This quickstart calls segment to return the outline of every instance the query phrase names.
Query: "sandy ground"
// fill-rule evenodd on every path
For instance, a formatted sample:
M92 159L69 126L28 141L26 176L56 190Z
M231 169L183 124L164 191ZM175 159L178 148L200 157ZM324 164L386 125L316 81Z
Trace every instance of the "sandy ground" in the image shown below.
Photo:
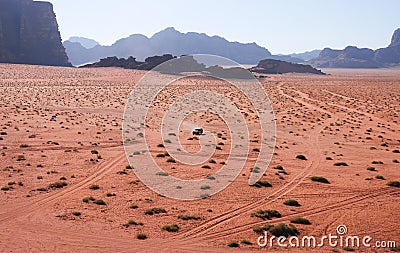
M400 245L400 220L399 211L400 189L385 185L390 181L400 180L400 154L395 151L400 149L400 70L325 70L332 75L322 76L292 74L271 76L261 79L275 110L277 127L277 142L273 159L262 180L268 181L273 186L257 188L248 185L248 178L256 153L257 143L253 142L249 160L239 177L226 189L209 198L195 201L182 201L166 198L151 191L138 180L128 165L122 142L122 120L125 104L132 87L146 72L117 69L77 69L1 64L0 69L0 187L0 252L236 252L271 251L310 252L310 248L260 248L256 242L259 235L252 230L254 226L283 223L290 224L290 220L299 216L309 219L311 225L295 224L301 235L320 237L329 233L336 234L336 227L342 224L347 226L349 235L370 236L375 240L395 241ZM157 159L156 155L166 151L157 145L162 142L157 130L157 113L168 104L168 96L161 96L149 129L151 136L150 150L160 166L177 177L192 179L204 177L218 170L226 157L230 139L226 126L215 114L194 115L214 133L224 145L212 156L216 163L209 163L211 169L191 168L166 162L167 157ZM200 79L188 79L186 84L192 87L207 87L223 93L231 89L225 85ZM260 209L278 210L282 217L264 220L250 215ZM186 150L193 153L199 149L198 142L189 139L191 133L183 131L180 136ZM326 246L312 251L321 252L343 252L343 247ZM145 211L151 208L164 208L166 213L146 215ZM176 232L167 232L161 227L176 223L180 229ZM234 96L244 114L249 107L240 97ZM387 252L391 249L362 248L355 251L374 252ZM312 176L325 177L331 184L311 181ZM301 206L288 206L282 203L289 199L297 200ZM181 220L178 215L198 216L198 220ZM66 182L62 188L49 187L54 182ZM226 245L233 241L238 241L240 248L231 248ZM182 89L174 89L174 95L186 93L184 84ZM137 240L138 233L146 234L147 240ZM105 201L106 205L97 205L93 199ZM250 129L253 137L257 139L257 129ZM295 159L302 153L308 160ZM349 166L334 166L339 161ZM254 123L254 116L250 112L249 120ZM136 224L127 225L129 220L134 220ZM279 165L285 170L274 169Z

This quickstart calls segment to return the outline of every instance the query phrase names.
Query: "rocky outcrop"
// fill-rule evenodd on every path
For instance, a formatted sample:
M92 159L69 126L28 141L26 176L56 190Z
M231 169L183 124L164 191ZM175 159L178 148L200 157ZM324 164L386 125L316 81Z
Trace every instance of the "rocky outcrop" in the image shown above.
M376 50L375 57L376 61L383 63L381 64L392 65L396 65L400 64L400 28L394 32L394 33L392 37L390 45L387 47Z
M98 62L92 64L88 64L81 67L91 68L98 67L119 67L127 69L150 70L159 65L169 60L174 59L174 57L170 54L164 54L166 55L159 56L155 56L146 58L145 62L136 61L136 58L135 58L131 56L126 59L125 58L111 57L104 58L102 59Z
M373 50L365 48L359 48L351 46L347 46L344 50L335 50L328 48L322 50L318 58L313 59L309 62L314 66L322 68L377 68L382 66L382 64L375 61L375 54Z
M324 74L321 70L316 69L309 65L298 64L286 62L278 60L269 59L265 59L265 60L260 61L257 66L254 67L249 69L252 73L253 72L265 74L274 74L295 73L307 73L323 75Z
M318 57L308 62L316 67L325 68L371 68L388 67L400 64L400 29L397 29L393 34L391 42L389 46L385 48L378 49L374 51L370 49L366 48L359 48L351 46L346 47L344 50L334 50L329 48L325 48L319 55Z
M52 4L47 2L35 2L32 0L0 0L0 62L7 63L35 64L40 65L70 66L65 50L62 44L58 26Z

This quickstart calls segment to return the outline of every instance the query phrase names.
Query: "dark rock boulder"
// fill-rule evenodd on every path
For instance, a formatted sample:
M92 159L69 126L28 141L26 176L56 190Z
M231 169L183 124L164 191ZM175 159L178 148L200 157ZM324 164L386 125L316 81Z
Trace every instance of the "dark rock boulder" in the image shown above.
M83 67L89 68L100 67L119 67L127 69L150 70L159 65L169 60L174 59L174 57L170 54L164 54L166 55L159 56L155 56L146 58L145 62L136 61L136 58L135 58L131 56L126 59L124 58L119 58L115 56L113 57L109 57L101 59L100 61L95 63L89 64L82 66Z
M35 64L40 65L70 66L65 50L62 44L58 26L52 4L47 2L35 2L32 0L0 0L0 62L7 63Z
M307 73L323 75L324 74L321 70L316 69L309 65L298 64L286 62L278 60L269 59L265 59L260 61L257 66L254 67L249 69L252 72L260 73L265 74L272 74L295 73Z

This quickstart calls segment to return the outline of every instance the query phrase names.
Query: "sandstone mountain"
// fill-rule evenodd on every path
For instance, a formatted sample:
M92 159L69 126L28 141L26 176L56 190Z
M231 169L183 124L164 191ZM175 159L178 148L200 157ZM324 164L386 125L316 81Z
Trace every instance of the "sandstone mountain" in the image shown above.
M388 47L375 50L364 48L358 48L353 46L349 46L342 50L335 50L328 48L323 49L318 57L309 61L310 64L316 67L325 68L371 68L388 67L400 64L400 28L394 32L390 45Z
M5 63L35 64L42 65L69 66L68 58L62 45L55 14L51 3L45 2L35 2L32 0L0 0L0 62Z
M168 28L155 34L149 38L140 34L135 34L117 41L111 46L98 46L88 49L83 46L79 43L68 40L63 42L70 60L73 65L79 65L96 62L103 58L115 56L119 58L133 56L142 61L146 58L155 55L171 54L176 56L198 54L210 54L222 56L233 60L242 64L256 64L262 59L268 58L281 59L298 62L303 60L294 58L287 56L280 56L272 55L267 49L260 46L255 43L248 43L230 42L223 38L218 36L209 36L205 34L192 32L182 33L172 28Z
M252 72L264 74L273 74L296 73L306 73L323 75L324 74L321 70L316 69L309 65L298 64L286 62L278 60L269 59L265 59L265 60L260 61L258 65L254 67L249 69Z
M73 42L77 42L81 44L84 47L88 49L92 48L98 45L101 45L98 42L92 39L84 38L86 37L73 36L68 39L68 41Z

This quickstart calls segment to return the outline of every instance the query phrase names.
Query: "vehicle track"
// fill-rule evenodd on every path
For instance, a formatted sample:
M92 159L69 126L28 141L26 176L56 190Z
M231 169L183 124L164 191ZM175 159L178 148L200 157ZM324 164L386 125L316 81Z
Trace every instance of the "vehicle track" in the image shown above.
M214 228L233 219L262 205L265 205L273 202L292 191L299 185L319 166L321 157L318 139L319 133L323 130L325 126L336 118L333 117L325 121L325 124L321 125L310 133L309 140L311 153L309 154L311 159L310 160L305 168L289 182L279 189L268 196L252 203L247 204L235 209L217 216L209 220L190 230L177 235L176 238L188 238L201 237ZM331 114L331 113L314 105L310 104L286 94L281 87L280 83L277 87L280 94L289 98L310 108L311 109L320 111Z
M18 207L12 211L0 214L0 222L4 222L26 215L39 209L46 205L52 204L61 199L65 197L69 196L78 191L89 186L91 184L102 178L106 174L119 166L123 160L125 163L125 153L122 153L107 162L105 161L98 164L94 173L85 179L73 185L69 186L62 190L58 190L58 191L45 197L22 206Z
M236 228L231 228L227 231L219 231L202 236L200 240L214 240L219 239L230 236L240 233L244 232L249 231L255 226L288 221L292 218L299 216L303 216L308 217L316 215L319 215L324 213L342 209L359 202L384 195L388 195L387 194L400 196L400 192L397 190L388 188L384 188L376 191L371 191L370 193L358 195L340 202L323 206L324 207L314 208L288 215L281 218L265 221L260 221L252 222L239 226L234 227Z

